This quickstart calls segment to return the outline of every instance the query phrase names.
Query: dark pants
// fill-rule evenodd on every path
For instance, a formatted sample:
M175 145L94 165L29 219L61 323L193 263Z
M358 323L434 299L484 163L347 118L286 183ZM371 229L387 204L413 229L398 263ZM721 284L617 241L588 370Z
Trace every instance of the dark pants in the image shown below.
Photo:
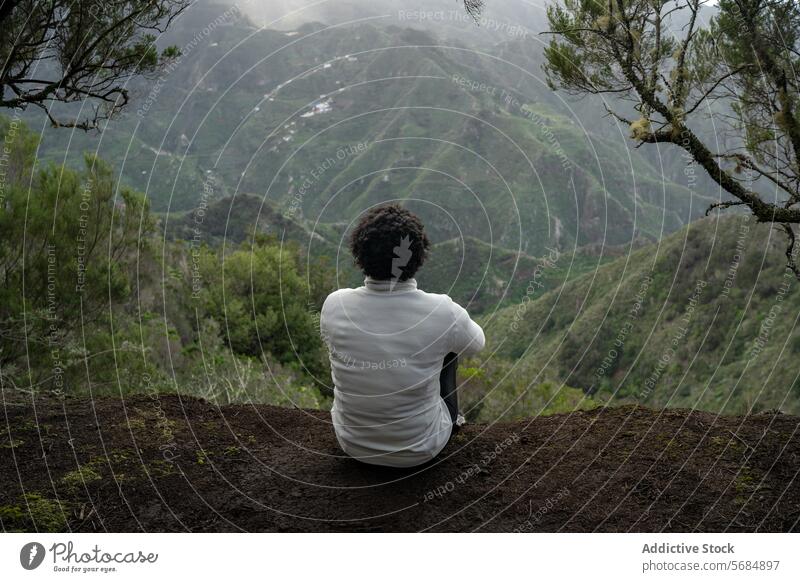
M456 389L457 385L456 378L458 359L456 353L448 353L444 358L442 370L440 374L440 394L448 409L451 419L454 423L458 415L458 399Z

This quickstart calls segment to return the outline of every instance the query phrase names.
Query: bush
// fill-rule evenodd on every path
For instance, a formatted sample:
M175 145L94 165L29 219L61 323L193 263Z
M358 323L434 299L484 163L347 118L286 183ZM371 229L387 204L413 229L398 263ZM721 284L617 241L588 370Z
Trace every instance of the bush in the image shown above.
M500 420L507 421L541 415L547 415L595 408L597 404L590 395L585 395L581 390L557 383L541 380L537 383L531 384L537 377L537 373L528 369L514 368L509 361L493 359L477 367L473 361L466 361L464 366L459 368L459 387L460 407L470 421L492 423Z
M83 171L50 165L38 170L35 158L36 137L23 125L14 125L6 119L0 119L0 134L11 152L0 197L0 268L4 281L0 289L0 372L11 386L47 387L61 392L70 390L70 373L84 358L83 342L86 330L108 318L111 308L125 301L130 293L130 270L140 250L140 243L153 227L147 203L143 196L127 188L119 188L110 166L94 156L86 156Z
M266 355L260 362L257 358L238 355L222 343L218 323L213 320L207 320L203 323L198 344L199 349L194 351L196 363L188 367L188 372L181 382L183 390L211 401L219 405L237 403L256 403L303 408L329 409L330 401L321 395L306 376L286 368Z
M238 354L259 358L268 354L280 363L301 371L316 375L324 374L323 351L318 327L309 309L309 292L298 272L295 252L288 251L264 239L258 239L252 244L245 244L227 256L206 247L202 251L199 264L203 287L199 297L200 308L206 317L220 322L225 343Z

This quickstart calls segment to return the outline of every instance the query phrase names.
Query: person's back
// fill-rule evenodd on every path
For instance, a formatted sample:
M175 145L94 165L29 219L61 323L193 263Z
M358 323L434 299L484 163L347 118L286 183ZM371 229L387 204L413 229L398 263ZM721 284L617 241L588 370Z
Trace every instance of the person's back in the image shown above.
M483 348L484 334L465 311L446 295L432 294L419 290L413 276L424 260L428 245L421 223L415 216L398 206L382 206L367 214L353 233L351 247L357 262L367 276L364 287L336 291L326 299L321 316L321 332L329 350L335 398L332 414L337 439L346 453L366 463L403 467L421 464L437 456L449 439L457 411L455 403L455 385L445 395L439 379L447 354L471 355Z

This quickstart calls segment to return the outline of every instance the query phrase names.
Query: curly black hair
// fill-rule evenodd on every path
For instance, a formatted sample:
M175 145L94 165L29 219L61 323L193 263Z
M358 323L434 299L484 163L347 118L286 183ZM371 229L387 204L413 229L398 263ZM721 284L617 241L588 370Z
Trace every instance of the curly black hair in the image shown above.
M405 281L414 276L426 259L430 244L421 221L415 214L397 204L389 204L373 208L363 216L353 231L350 238L350 248L356 263L368 277L378 280L394 280Z

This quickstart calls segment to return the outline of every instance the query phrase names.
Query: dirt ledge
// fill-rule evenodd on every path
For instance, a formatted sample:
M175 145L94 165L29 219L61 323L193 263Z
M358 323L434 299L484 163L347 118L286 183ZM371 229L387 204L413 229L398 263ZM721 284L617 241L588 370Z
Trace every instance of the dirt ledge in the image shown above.
M656 410L631 406L536 418L512 423L467 426L451 441L438 461L418 471L372 468L341 456L326 412L240 405L220 408L200 399L172 396L85 400L14 400L5 392L0 433L0 525L4 531L638 531L800 531L800 418L781 414L730 417L685 410Z

